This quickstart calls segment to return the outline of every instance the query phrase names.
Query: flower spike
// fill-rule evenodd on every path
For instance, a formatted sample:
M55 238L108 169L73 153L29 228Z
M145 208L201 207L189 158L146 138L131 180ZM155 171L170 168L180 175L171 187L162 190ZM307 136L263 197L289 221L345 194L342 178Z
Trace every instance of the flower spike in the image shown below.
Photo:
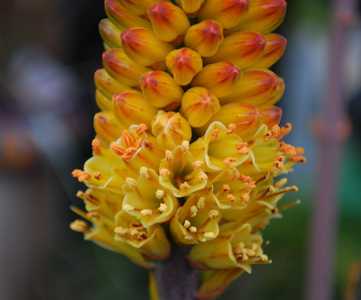
M272 32L284 19L287 5L285 0L104 0L107 18L100 21L99 30L104 46L101 68L94 75L96 102L100 110L94 117L95 135L91 143L92 155L82 167L73 171L72 176L86 186L85 190L77 193L82 209L72 207L73 212L80 217L69 225L73 231L82 233L86 239L104 248L126 256L133 262L145 268L157 268L151 277L152 296L155 300L166 291L156 287L157 281L167 277L168 266L188 260L191 267L198 270L201 278L198 291L190 291L197 299L212 300L219 296L227 286L242 274L251 272L253 265L272 263L264 252L263 231L273 219L280 218L286 209L295 206L299 202L281 203L284 195L298 190L296 186L288 185L285 176L298 165L306 162L303 148L286 143L284 138L292 132L292 123L281 124L282 109L276 106L285 93L285 81L269 69L281 59L287 47L287 40L282 36ZM193 276L176 272L177 282L184 282L182 276L187 276L187 287L197 285L189 282ZM174 299L173 295L165 294L164 298Z

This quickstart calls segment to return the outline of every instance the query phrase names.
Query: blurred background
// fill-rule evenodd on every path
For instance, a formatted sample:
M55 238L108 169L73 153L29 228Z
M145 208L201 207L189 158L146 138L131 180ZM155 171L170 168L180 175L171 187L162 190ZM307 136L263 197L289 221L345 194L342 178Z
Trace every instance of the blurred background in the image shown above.
M16 0L0 2L0 197L0 298L6 300L53 300L148 299L146 272L132 265L127 259L82 241L81 235L71 232L67 224L74 218L68 208L75 201L75 193L81 186L70 177L71 170L80 166L91 154L92 116L96 110L92 75L101 63L102 44L97 29L99 20L104 17L103 0L72 0ZM287 83L288 91L281 104L285 110L284 121L291 121L295 128L289 142L305 147L309 163L290 176L290 181L300 186L300 192L295 197L302 200L302 204L286 213L283 219L274 221L265 234L266 239L271 241L267 251L273 259L273 265L256 267L252 276L246 275L231 287L221 299L285 300L294 299L305 299L307 282L310 277L308 265L310 246L311 220L318 188L319 137L315 128L324 106L320 101L326 97L331 7L328 0L289 0L289 14L280 30L289 40L287 56L275 67ZM346 68L342 79L345 84L344 111L353 130L343 145L341 167L338 174L338 220L334 234L336 238L333 289L334 299L358 300L354 283L360 275L361 247L361 22L355 18L348 33L345 56Z

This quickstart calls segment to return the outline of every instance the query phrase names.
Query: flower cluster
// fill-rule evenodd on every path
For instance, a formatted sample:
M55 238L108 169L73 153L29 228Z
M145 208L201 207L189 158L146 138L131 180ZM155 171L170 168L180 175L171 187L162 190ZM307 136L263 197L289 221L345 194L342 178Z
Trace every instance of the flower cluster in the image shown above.
M283 139L292 129L290 124L280 125L282 110L274 105L282 98L285 88L284 80L268 69L280 59L286 47L285 37L271 33L283 20L286 9L285 0L180 0L176 1L140 0L105 0L105 7L108 18L100 22L100 32L104 41L103 68L95 72L96 100L100 110L94 117L95 138L92 143L93 155L85 164L82 170L74 170L72 175L87 186L87 190L76 195L84 201L84 209L72 208L82 218L70 224L73 230L83 233L86 239L127 256L135 263L146 268L152 268L154 261L167 259L176 245L190 246L189 262L204 273L204 281L198 293L199 298L205 299L218 295L227 284L243 272L251 272L252 265L271 263L263 248L262 231L273 218L280 216L279 202L285 193L298 190L293 186L286 186L287 180L279 176L289 172L296 164L304 162L303 149L285 143Z

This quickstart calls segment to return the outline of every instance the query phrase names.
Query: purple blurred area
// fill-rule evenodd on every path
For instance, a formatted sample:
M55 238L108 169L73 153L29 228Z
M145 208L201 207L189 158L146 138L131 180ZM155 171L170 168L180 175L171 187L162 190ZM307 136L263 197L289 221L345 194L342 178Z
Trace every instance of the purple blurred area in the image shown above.
M102 0L54 0L15 0L0 2L0 202L0 300L56 300L147 299L147 274L130 263L124 258L103 250L83 241L80 235L70 232L68 224L74 217L68 207L76 202L75 192L82 187L70 177L71 170L79 167L91 155L90 142L93 136L92 116L97 109L94 100L93 73L101 64L102 43L98 34L98 22L104 15ZM268 237L272 242L268 249L274 261L272 266L259 266L252 276L247 276L231 288L221 299L284 300L305 299L310 226L313 196L318 183L317 175L319 158L317 151L317 138L312 129L323 109L320 99L326 95L327 63L330 5L328 1L289 1L289 16L280 31L289 39L289 48L286 56L276 69L286 81L288 89L282 104L285 111L284 121L292 121L295 129L290 139L293 144L305 146L309 163L291 176L291 182L300 185L303 206L293 210L268 231ZM353 129L351 136L346 142L339 179L339 197L340 219L335 236L337 240L334 277L334 299L360 300L360 282L353 267L361 258L361 66L361 23L356 19L347 37L346 70L344 79L346 100L344 107Z

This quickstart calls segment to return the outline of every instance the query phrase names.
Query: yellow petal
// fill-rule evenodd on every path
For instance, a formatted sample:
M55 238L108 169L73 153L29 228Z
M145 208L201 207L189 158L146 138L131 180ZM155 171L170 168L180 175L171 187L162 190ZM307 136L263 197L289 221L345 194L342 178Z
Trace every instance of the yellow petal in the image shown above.
M197 73L201 71L203 66L203 62L201 56L196 52L188 48L183 48L174 50L167 55L166 60L166 64L168 68L172 74L177 84L181 85L185 85L189 84Z
M217 22L213 20L205 20L189 28L185 37L185 45L190 48L196 51L203 57L208 57L212 56L216 54L220 45L223 41L223 29L221 25Z
M184 95L182 99L181 111L188 121L192 127L201 127L208 123L208 122L217 112L220 108L219 99L205 88L195 87L188 90Z
M142 76L140 83L140 86L145 97L152 105L158 108L172 109L176 109L180 104L183 93L182 89L174 80L168 73L161 71L150 71Z
M149 8L148 12L148 16L152 24L153 30L155 34L160 40L168 42L175 40L178 36L184 34L187 30L190 25L187 17L181 8L175 5L170 2L160 1Z
M150 66L163 61L166 56L172 49L171 45L168 44L158 39L152 31L152 30L140 27L134 27L124 31L121 36L123 46L124 50L131 59L135 61L139 64L145 66Z

